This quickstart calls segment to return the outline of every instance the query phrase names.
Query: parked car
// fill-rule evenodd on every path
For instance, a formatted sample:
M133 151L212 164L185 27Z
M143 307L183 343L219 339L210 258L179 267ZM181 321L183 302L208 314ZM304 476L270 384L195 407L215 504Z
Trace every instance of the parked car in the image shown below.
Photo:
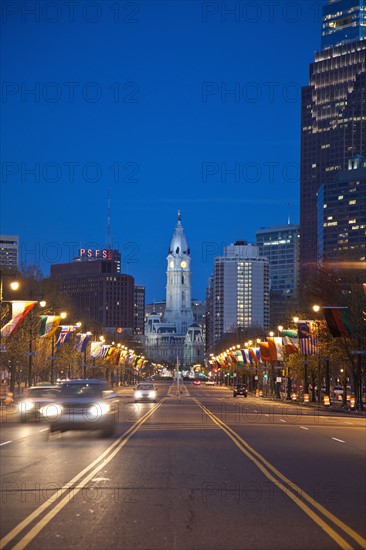
M50 423L50 431L89 430L101 430L103 435L107 437L114 434L115 422L114 416L117 409L117 397L113 390L109 388L106 382L102 380L90 379L67 380L61 384L58 397L55 402L42 406L40 411L44 419Z
M156 403L157 392L156 391L154 384L149 382L145 382L137 385L137 386L134 393L134 398L135 402L148 401Z
M42 415L40 411L43 406L55 402L60 394L59 386L49 385L42 385L38 386L33 386L29 388L26 391L22 399L17 404L21 422L26 422L30 420L38 420L42 419Z
M239 395L244 395L242 396L247 397L247 386L244 384L237 384L234 388L233 392L233 396L236 397Z

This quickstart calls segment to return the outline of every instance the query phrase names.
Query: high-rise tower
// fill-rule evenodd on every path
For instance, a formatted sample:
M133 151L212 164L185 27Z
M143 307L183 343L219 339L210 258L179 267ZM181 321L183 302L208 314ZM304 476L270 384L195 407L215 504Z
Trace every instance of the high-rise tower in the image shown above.
M308 269L317 265L318 236L317 231L317 193L321 185L335 182L338 171L347 169L348 161L356 155L366 156L366 44L365 35L366 13L364 0L328 0L323 9L322 50L316 54L314 63L310 64L310 76L309 85L303 88L302 96L301 135L300 242L300 268L302 280Z
M186 334L188 328L194 321L191 304L191 289L190 252L183 229L180 211L178 211L178 220L170 246L167 258L167 275L166 298L166 307L163 319L164 323L175 323L178 334Z

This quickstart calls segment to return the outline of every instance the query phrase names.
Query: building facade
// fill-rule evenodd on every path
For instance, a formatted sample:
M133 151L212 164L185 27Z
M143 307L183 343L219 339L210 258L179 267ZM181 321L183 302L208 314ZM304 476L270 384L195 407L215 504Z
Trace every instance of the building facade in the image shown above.
M338 269L361 268L365 269L366 255L366 158L358 156L350 160L348 164L348 170L338 172L334 181L321 186L318 191L318 261L321 265L325 263L335 265Z
M10 269L17 269L19 262L19 237L14 235L0 235L0 266Z
M135 285L134 290L134 330L135 334L144 334L145 318L145 287L140 285Z
M57 280L59 290L70 298L72 305L72 312L76 319L85 322L89 330L112 334L116 333L118 329L128 329L132 332L135 327L135 317L134 296L135 288L133 276L117 273L117 264L112 260L94 260L92 261L76 261L66 264L57 264L51 265L51 278Z
M299 259L300 239L299 226L294 224L283 225L261 228L256 232L256 244L259 249L260 256L268 259L269 263L270 287L270 327L272 328L289 321L290 313L296 309L296 300L299 281Z
M366 68L365 11L364 0L328 0L323 10L322 49L316 53L314 62L310 66L309 85L302 89L300 197L300 262L301 278L305 277L308 270L316 266L318 257L317 228L317 193L321 185L334 182L337 172L347 169L348 161L356 155L366 156Z
M197 363L204 363L204 344L201 326L194 322L194 317L192 309L191 286L191 261L190 252L182 225L180 212L178 212L178 221L170 245L167 258L167 268L166 275L167 279L165 308L162 315L154 309L152 313L146 316L145 331L145 355L152 361L172 366L177 363L187 369Z
M206 335L213 348L222 340L226 334L233 333L239 329L255 327L264 330L268 330L270 322L269 281L269 263L267 259L260 256L258 247L254 245L249 245L244 241L239 241L234 244L225 247L223 257L215 258L213 275L210 279L210 287L207 293L208 312L207 310L207 330L211 333Z

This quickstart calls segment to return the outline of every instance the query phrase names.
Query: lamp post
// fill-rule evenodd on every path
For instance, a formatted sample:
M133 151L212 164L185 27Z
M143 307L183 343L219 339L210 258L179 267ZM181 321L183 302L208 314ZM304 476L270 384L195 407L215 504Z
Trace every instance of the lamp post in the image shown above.
M55 333L52 334L51 349L51 367L50 380L51 384L54 384L54 363L55 359L57 359L54 354L55 352ZM61 312L60 315L61 319L65 319L67 317L67 313L65 312Z
M317 373L317 395L318 405L322 404L321 403L321 375L320 356L319 335L319 320L317 319L315 320L316 330L316 347L318 356ZM314 305L313 308L312 308L315 314L318 314L320 307L319 305Z
M2 352L6 353L6 347L2 343L2 336L1 332L2 324L2 305L4 301L3 298L3 272L4 271L0 270L0 358ZM20 285L18 281L14 280L10 282L9 287L14 291L18 290ZM3 381L2 370L2 361L0 361L0 395L2 395L2 385ZM14 378L15 372L15 368L12 367L11 371L12 381L12 386L15 382ZM9 276L13 276L10 273Z
M28 387L31 387L32 385L33 374L32 370L33 362L32 364L33 356L37 353L33 351L33 327L32 323L33 317L33 310L31 310L30 315L30 319L29 340L28 365ZM45 307L46 303L45 301L40 301L39 304L42 308Z

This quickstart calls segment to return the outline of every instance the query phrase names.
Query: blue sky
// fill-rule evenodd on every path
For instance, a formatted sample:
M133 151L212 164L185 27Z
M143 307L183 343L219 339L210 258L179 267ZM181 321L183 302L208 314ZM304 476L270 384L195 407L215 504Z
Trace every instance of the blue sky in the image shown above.
M72 5L57 0L52 2L2 2L1 163L2 167L0 232L20 235L22 261L40 264L46 276L52 263L67 263L80 247L104 248L107 238L107 199L111 193L111 241L122 253L123 271L134 275L137 284L146 285L147 302L164 298L167 252L179 210L191 250L193 295L203 299L215 256L219 255L226 244L243 239L253 242L257 228L287 223L289 211L292 223L299 223L300 88L308 82L308 67L320 45L322 0L230 2L172 1L81 1Z

